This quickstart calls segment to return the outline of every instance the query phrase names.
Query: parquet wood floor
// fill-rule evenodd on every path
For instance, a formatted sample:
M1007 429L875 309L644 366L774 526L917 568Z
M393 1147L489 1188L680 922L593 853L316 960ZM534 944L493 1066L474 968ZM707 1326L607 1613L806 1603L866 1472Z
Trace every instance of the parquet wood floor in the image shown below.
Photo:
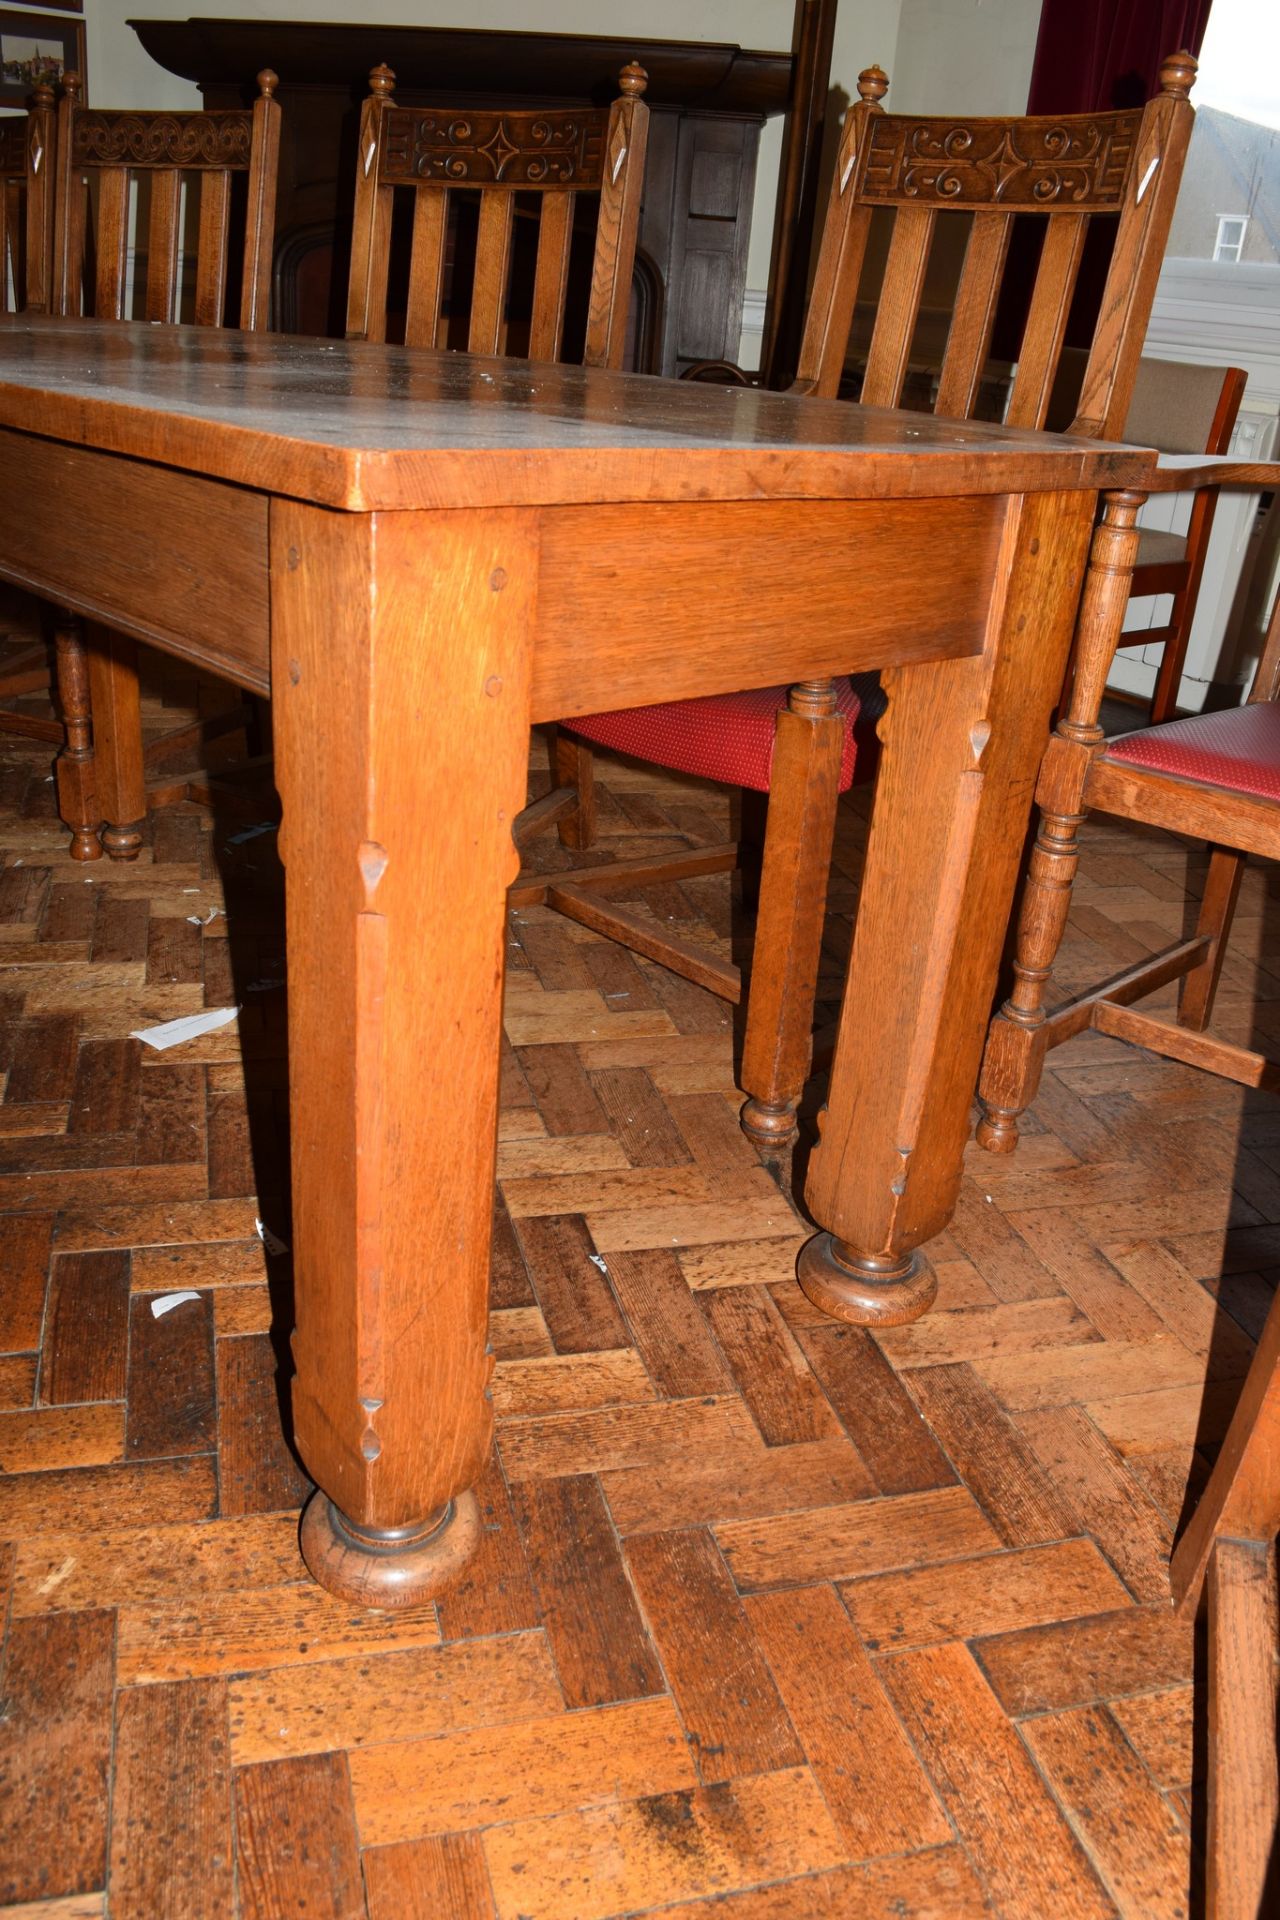
M10 738L0 746L0 1210L0 1602L5 1628L0 1735L0 1920L622 1920L861 1920L861 1916L1169 1920L1193 1910L1204 1732L1195 1643L1168 1610L1168 1544L1223 1431L1280 1263L1280 1106L1094 1035L1057 1052L1028 1136L1010 1161L973 1154L930 1317L877 1339L818 1317L790 1280L802 1228L782 1171L763 1166L736 1129L731 1026L718 1002L540 910L512 921L493 1296L499 1422L481 1559L441 1604L397 1618L352 1612L304 1578L294 1540L305 1480L286 1440L290 1259L266 1252L255 1222L288 1239L281 878L270 833L239 841L195 811L160 816L137 867L71 865L41 750ZM1091 827L1063 980L1105 971L1181 924L1203 875L1201 853L1165 836ZM714 791L617 763L604 769L603 845L635 854L685 834L723 837L728 803ZM1250 873L1220 1004L1223 1027L1276 1039L1280 1010L1275 874ZM825 989L834 997L856 888L865 801L855 797L841 820ZM164 1055L141 1050L129 1029L239 999L239 1025ZM709 878L648 902L711 943L730 936L728 882ZM198 697L193 683L166 669L148 711L156 726ZM196 1296L156 1316L161 1295Z

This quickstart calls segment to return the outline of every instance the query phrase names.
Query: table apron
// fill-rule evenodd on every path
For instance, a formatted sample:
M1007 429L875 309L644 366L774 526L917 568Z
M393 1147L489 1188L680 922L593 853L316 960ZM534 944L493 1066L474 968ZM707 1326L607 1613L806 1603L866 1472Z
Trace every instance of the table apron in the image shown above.
M917 661L957 658L982 652L998 546L1009 505L1006 495L915 500L715 502L548 508L541 510L539 574L532 687L534 721Z
M266 692L269 685L268 495L128 458L0 429L0 576L253 689Z
M540 509L531 716L534 721L910 662L959 658L981 653L1007 495L895 500L599 504ZM0 429L0 576L257 691L270 689L269 495L112 454ZM452 511L418 512L424 542Z

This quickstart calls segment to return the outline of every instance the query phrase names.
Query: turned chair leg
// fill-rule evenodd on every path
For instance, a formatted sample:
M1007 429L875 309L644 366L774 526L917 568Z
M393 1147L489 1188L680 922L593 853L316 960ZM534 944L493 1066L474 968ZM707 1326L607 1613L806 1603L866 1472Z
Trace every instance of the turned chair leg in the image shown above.
M1126 490L1105 496L1102 517L1094 533L1078 622L1070 703L1048 744L1037 787L1040 819L1022 902L1013 965L1014 989L992 1022L977 1091L984 1113L977 1129L977 1141L989 1151L1009 1153L1017 1146L1019 1117L1036 1097L1046 1050L1045 996L1066 925L1079 855L1078 830L1085 817L1083 795L1090 765L1105 743L1097 716L1127 603L1138 543L1136 517L1146 495Z
M1245 856L1230 849L1215 848L1212 852L1196 930L1198 936L1207 936L1211 944L1205 959L1187 973L1180 981L1177 1018L1180 1025L1199 1031L1205 1028L1211 1013L1225 955L1226 943L1234 913L1245 862Z
M796 1138L796 1110L810 1064L814 1006L845 734L844 720L836 711L833 682L801 683L791 689L787 708L778 715L740 1082L749 1096L740 1114L743 1129L756 1145L774 1150Z
M103 820L102 846L114 861L135 861L142 846L146 807L136 643L107 628L95 625L89 628L89 664L97 777L97 804Z
M54 766L60 816L72 835L71 857L79 862L100 859L102 850L97 833L100 818L95 795L95 773L88 666L83 627L77 615L60 607L55 614L55 650L57 685L66 738Z
M553 779L555 788L572 787L577 791L577 806L557 822L558 834L562 845L572 850L586 850L594 845L597 829L593 750L588 744L563 728L556 728L553 750Z

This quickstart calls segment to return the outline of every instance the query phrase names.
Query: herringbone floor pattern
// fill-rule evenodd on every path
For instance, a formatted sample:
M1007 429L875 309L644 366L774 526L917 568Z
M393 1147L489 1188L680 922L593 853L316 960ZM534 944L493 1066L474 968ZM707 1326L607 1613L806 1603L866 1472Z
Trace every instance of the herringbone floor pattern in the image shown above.
M784 1189L736 1131L731 1028L718 1002L539 910L513 921L493 1295L499 1442L483 1491L488 1533L473 1573L438 1605L398 1618L352 1613L305 1580L294 1540L305 1480L286 1442L290 1268L255 1228L288 1238L280 874L269 833L236 842L195 812L162 815L137 867L74 867L64 852L43 750L6 740L0 797L0 1208L4 1208L0 1351L0 1597L7 1593L0 1733L0 1909L45 1920L593 1920L661 1912L667 1920L861 1920L861 1916L1165 1920L1187 1912L1202 1791L1196 1647L1167 1606L1168 1543L1223 1430L1280 1262L1280 1108L1095 1035L1057 1053L1028 1138L1011 1161L973 1154L930 1317L876 1339L821 1319L790 1280L802 1226ZM1201 881L1200 854L1166 837L1091 828L1063 978L1099 975L1179 928ZM605 768L604 847L629 853L726 828L717 793L619 764ZM1250 874L1221 1003L1222 1025L1277 1037L1280 945L1266 870ZM143 1051L129 1029L239 999L239 1024L171 1054ZM864 831L858 801L840 823L828 985L835 992ZM713 941L729 933L728 883L712 878L648 901ZM196 693L176 672L155 682L154 722ZM156 1315L160 1295L196 1296Z

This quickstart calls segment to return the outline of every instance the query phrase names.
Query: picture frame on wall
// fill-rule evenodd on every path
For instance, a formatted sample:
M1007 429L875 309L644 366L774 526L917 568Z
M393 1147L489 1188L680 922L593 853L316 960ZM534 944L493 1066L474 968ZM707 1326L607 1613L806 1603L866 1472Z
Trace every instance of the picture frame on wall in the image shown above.
M85 34L83 18L66 18L47 12L40 13L0 6L0 107L24 108L35 85L45 80L56 88L65 72L76 72L85 80Z

